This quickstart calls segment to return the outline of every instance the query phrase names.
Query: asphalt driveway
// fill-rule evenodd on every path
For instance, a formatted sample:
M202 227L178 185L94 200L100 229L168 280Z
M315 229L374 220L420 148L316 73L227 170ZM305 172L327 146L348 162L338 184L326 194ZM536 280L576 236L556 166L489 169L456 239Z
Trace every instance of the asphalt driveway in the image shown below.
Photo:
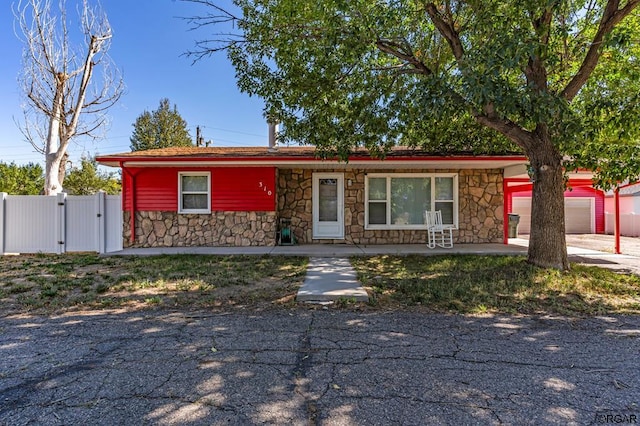
M120 313L99 312L50 317L25 315L0 319L0 425L42 424L154 424L163 425L274 424L371 425L390 424L604 424L619 421L640 422L640 317L602 317L583 320L545 317L428 315L421 313L363 313L316 309L298 309L290 311L225 313L154 311Z

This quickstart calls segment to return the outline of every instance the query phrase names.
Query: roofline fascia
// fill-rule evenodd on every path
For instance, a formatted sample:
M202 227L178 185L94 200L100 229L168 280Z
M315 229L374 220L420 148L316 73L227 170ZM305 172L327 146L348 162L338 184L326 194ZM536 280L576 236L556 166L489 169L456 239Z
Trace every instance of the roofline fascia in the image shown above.
M639 184L640 184L640 180L632 183L628 183L618 186L618 190L622 189Z
M257 165L268 166L308 164L332 164L348 166L348 165L369 164L378 162L389 165L409 163L446 162L462 161L473 162L486 162L507 161L526 162L527 158L523 156L470 156L413 156L391 157L385 159L352 157L346 162L336 159L320 159L313 157L292 157L286 156L257 158L253 157L189 157L185 158L175 157L111 157L105 156L96 158L97 163L107 163L112 164L116 163L121 167L166 165L170 166L193 165L197 163L204 166L214 164L237 165Z

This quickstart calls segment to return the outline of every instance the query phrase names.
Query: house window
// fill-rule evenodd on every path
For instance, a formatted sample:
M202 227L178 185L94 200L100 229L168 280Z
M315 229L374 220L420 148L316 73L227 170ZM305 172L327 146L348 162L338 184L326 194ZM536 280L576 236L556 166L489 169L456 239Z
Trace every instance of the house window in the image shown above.
M179 213L210 213L211 204L210 185L210 173L206 172L181 172L179 175Z
M424 225L424 212L438 210L442 212L443 223L457 226L458 214L457 174L368 174L365 181L365 205L366 229L422 229Z

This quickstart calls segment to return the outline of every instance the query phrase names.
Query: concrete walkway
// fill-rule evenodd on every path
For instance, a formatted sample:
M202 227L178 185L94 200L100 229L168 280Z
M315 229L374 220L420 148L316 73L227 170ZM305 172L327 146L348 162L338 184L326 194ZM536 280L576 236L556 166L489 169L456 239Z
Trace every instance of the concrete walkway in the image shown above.
M368 295L366 291L359 282L355 271L347 258L325 258L313 257L310 258L304 283L299 290L297 296L297 301L310 302L317 302L334 301L343 299L368 302Z

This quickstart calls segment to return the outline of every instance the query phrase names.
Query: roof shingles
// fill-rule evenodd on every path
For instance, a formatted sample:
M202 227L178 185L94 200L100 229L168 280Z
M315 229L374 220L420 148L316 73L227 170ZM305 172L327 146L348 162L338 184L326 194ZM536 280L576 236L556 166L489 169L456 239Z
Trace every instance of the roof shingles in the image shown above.
M176 158L176 159L193 157L204 158L244 157L255 158L284 157L298 158L303 157L316 157L316 148L312 146L273 147L172 147L99 156L98 161L106 161L118 159L133 159ZM417 148L403 147L396 147L386 154L387 157L407 157L411 156L422 157L445 157L458 156L473 157L473 154L466 152L443 154L423 151ZM365 149L357 149L349 157L370 157L370 153Z

